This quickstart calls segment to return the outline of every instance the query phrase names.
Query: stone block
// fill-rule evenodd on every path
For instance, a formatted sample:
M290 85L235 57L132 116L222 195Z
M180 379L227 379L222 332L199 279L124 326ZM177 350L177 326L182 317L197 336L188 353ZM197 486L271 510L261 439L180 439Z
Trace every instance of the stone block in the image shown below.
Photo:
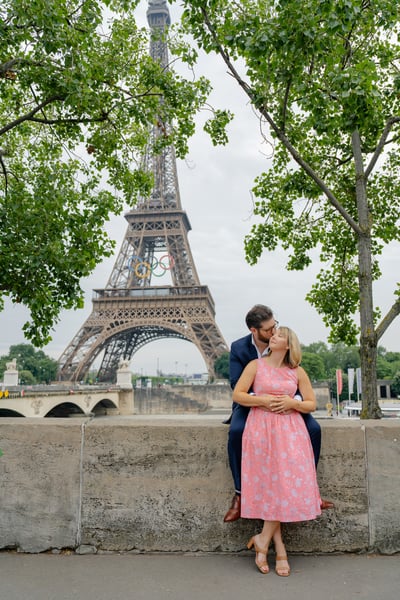
M400 546L400 511L399 507L400 487L400 431L397 419L383 421L363 421L366 434L366 459L368 479L368 488L370 523L370 540L369 545L384 554L393 554L399 552Z
M56 419L39 420L32 418L1 418L0 423L0 445L4 454L0 457L0 548L15 548L25 552L41 552L52 548L75 547L77 540L78 522L80 518L80 473L82 430L83 425L74 420Z

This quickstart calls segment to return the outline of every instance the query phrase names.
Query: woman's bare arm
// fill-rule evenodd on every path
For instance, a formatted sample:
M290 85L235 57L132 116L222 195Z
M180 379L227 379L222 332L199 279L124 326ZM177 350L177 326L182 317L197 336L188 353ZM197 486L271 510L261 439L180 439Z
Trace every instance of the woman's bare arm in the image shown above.
M273 396L269 395L261 395L249 394L248 391L252 387L255 377L257 369L257 360L253 360L246 366L241 375L234 388L232 398L234 402L246 407L254 407L269 408L270 403Z

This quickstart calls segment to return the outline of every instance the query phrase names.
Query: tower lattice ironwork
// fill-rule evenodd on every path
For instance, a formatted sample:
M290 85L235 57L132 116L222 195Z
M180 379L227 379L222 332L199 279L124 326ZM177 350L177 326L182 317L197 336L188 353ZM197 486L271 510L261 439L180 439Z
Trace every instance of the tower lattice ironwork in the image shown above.
M174 146L165 147L161 154L154 155L150 150L160 133L160 126L155 125L151 132L147 151L144 158L146 168L153 173L154 187L149 197L140 199L137 205L124 215L129 224L124 239L106 288L94 290L92 312L59 359L59 380L76 381L83 379L93 363L102 354L101 364L98 373L98 381L113 381L120 361L129 360L142 347L152 341L164 338L176 338L193 342L201 353L206 364L209 375L214 376L214 360L228 348L216 324L214 302L208 287L200 284L187 236L191 228L187 215L182 209L179 191ZM149 25L153 33L163 31L170 23L170 16L165 0L150 0L147 15ZM149 54L168 68L168 51L164 36L152 35Z

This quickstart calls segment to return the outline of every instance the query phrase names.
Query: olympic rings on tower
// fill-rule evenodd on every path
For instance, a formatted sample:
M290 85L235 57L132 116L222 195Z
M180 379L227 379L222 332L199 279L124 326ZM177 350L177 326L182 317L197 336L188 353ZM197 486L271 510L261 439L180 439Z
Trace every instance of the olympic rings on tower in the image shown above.
M135 273L136 277L143 279L149 278L153 275L156 277L162 277L166 272L174 267L175 263L173 256L169 254L165 254L158 259L154 257L152 264L144 260L140 257L136 255L133 255L129 258L127 266L128 270ZM156 269L159 267L162 270L157 274ZM167 258L169 262L165 262Z

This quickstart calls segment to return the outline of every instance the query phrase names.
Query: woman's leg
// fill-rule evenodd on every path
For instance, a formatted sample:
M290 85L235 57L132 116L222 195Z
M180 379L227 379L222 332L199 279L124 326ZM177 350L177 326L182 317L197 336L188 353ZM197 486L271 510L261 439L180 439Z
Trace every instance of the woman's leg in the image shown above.
M276 572L279 576L290 576L290 567L287 558L286 549L282 538L281 525L275 530L273 537L276 555L276 564L275 568Z
M282 533L281 526L279 523L279 527L275 530L273 537L273 540L276 554L280 556L282 556L286 554L286 550L282 537Z
M261 545L265 548L269 547L271 541L276 531L280 531L280 521L264 521L263 528L260 534L259 533L259 538Z
M256 552L256 557L255 561L257 566L261 572L267 573L269 570L267 559L267 556L270 544L276 530L280 530L280 521L264 521L263 529L260 533L252 538L253 539Z

